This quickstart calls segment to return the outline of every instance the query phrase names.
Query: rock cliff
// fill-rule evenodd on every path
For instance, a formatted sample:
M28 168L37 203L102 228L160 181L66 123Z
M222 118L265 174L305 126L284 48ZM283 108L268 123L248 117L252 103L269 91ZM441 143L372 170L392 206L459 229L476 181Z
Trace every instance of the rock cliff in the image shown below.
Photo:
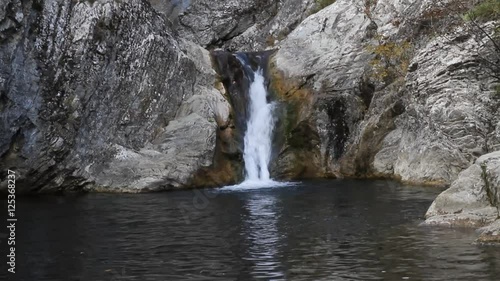
M173 1L163 0L149 0L158 11L171 21L181 36L206 48L222 48L234 51L260 51L273 46L278 42L286 37L302 20L308 16L317 5L314 0L228 0L224 1L194 0Z
M372 177L393 178L415 184L448 185L452 186L437 198L427 213L427 224L481 227L479 242L499 242L498 151L500 147L500 97L498 93L500 55L498 29L498 19L469 22L463 20L464 14L479 2L442 1L438 3L427 1L361 1L337 0L334 4L307 18L280 43L272 64L274 89L289 106L286 118L291 125L285 133L287 140L275 164L274 172L284 178L321 177Z
M134 191L158 190L188 186L199 169L213 166L220 127L227 124L230 108L221 91L215 88L217 83L208 52L200 47L175 36L168 21L158 15L148 3L140 0L119 1L30 1L8 0L0 5L1 40L0 49L0 133L0 169L15 168L22 177L18 179L17 187L19 192L94 189L110 191Z
M302 99L301 116L293 121L295 126L312 128L311 150L307 153L290 145L283 150L276 169L288 178L301 177L302 167L313 165L322 176L387 177L399 179L410 183L448 185L479 156L498 149L500 145L499 124L500 120L499 103L493 86L498 83L497 72L485 63L498 61L498 54L491 39L495 22L481 23L481 32L466 28L467 24L458 22L453 16L440 15L447 6L441 7L428 1L358 1L340 0L304 20L280 45L274 59L276 90L282 93L283 100L293 104L295 99ZM299 160L302 153L318 156L305 166ZM429 17L434 17L435 26L426 26ZM448 26L447 32L439 30L439 24ZM290 132L289 140L299 137Z

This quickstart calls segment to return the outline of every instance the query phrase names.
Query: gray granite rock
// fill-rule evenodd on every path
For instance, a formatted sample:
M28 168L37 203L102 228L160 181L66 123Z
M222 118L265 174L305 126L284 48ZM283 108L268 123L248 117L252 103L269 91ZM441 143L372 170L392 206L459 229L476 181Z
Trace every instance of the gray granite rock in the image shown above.
M413 183L448 185L480 156L500 148L500 99L494 97L492 87L496 82L481 60L493 55L483 32L472 33L460 24L448 25L448 31L436 30L436 36L425 35L425 15L447 7L449 1L411 0L391 0L368 1L340 0L312 15L318 2L310 0L178 1L159 0L37 1L1 0L0 9L0 168L14 167L21 172L20 187L29 191L43 191L91 189L126 191L155 190L187 186L200 168L205 176L215 172L206 167L214 166L214 155L229 154L237 162L240 148L233 139L241 134L241 125L233 124L234 108L230 106L212 68L209 54L203 47L244 51L277 48L270 67L271 83L280 84L283 104L288 105L282 127L285 140L273 167L273 174L286 177L319 176L387 177ZM407 75L388 81L374 81L372 60L375 56L369 47L386 40L401 41L411 39L413 54ZM214 178L223 178L233 167L222 165L226 170ZM484 30L492 30L493 23L485 23ZM218 150L218 140L227 146ZM136 187L126 187L127 180Z
M279 49L274 58L274 67L282 74L283 84L296 84L284 96L292 95L297 89L310 91L309 103L305 102L296 126L305 120L316 126L316 132L320 138L319 147L321 160L317 161L317 169L323 169L324 175L364 177L387 177L417 184L448 185L478 157L499 148L498 125L500 114L499 99L493 98L495 80L489 68L485 67L482 57L494 61L491 44L485 34L480 32L475 33L458 24L447 32L430 38L419 30L427 12L445 8L446 2L437 4L430 1L377 1L375 5L367 6L356 1L338 0L333 4L306 19L278 45ZM378 45L381 37L397 43L406 40L408 36L413 36L411 46L413 54L407 76L383 83L373 78L371 64L374 56L368 47ZM491 32L491 22L483 26ZM283 153L282 158L295 159Z
M426 214L426 224L432 224L456 226L471 226L475 227L487 225L500 217L499 211L500 205L500 151L484 155L477 159L475 163L467 169L460 173L458 179L453 182L450 188L440 194L432 204Z
M406 76L405 95L406 112L396 120L397 131L387 138L374 160L374 169L381 174L392 174L406 181L416 183L436 183L449 184L457 177L458 173L466 168L479 156L495 149L500 142L495 127L500 117L499 102L493 98L493 92L490 88L494 81L487 68L482 65L477 54L488 56L488 51L477 43L486 40L484 34L473 35L459 43L455 43L465 31L459 29L443 37L437 37L417 52L411 63L416 66L416 70L411 72Z
M482 243L492 244L495 243L500 243L500 219L497 219L496 221L492 223L487 226L477 229L480 234L479 239L478 237L477 242Z
M112 147L115 151L114 156L106 162L105 167L98 164L92 164L87 167L89 178L96 183L86 189L91 190L95 189L100 191L119 192L140 192L183 187L189 182L193 174L201 167L209 167L212 163L216 140L216 122L211 122L195 113L173 120L163 130L154 141L139 150L135 150L118 145Z
M222 1L190 0L177 1L163 0L149 0L156 9L172 22L174 27L182 37L197 43L203 47L228 49L234 51L260 51L275 45L297 26L306 16L310 14L315 5L315 0L281 0L277 1L267 0L226 0Z
M217 120L228 120L229 106L219 90L215 89L216 79L207 51L192 43L174 37L168 22L154 11L149 4L141 0L113 1L25 1L9 0L1 3L0 25L0 111L0 170L10 167L18 171L18 191L46 191L91 189L133 191L165 189L188 185L190 178L197 169L211 165L216 144Z
M278 45L278 50L273 59L273 64L277 72L281 74L285 85L296 82L299 88L307 88L312 92L311 97L303 98L296 123L297 125L307 123L306 127L314 127L319 139L320 160L315 162L316 170L321 171L318 175L336 173L338 169L337 160L343 155L346 144L351 132L356 129L357 123L361 120L364 103L359 89L365 69L371 56L365 48L365 43L372 35L375 27L369 18L364 14L362 5L354 5L352 1L340 0L315 14L308 17ZM286 147L279 157L286 159L300 159L286 154L294 153ZM290 170L294 163L286 164L287 161L278 160L282 169ZM281 95L294 97L297 89L292 88ZM310 147L316 150L317 145L311 143ZM300 136L290 136L291 140ZM317 152L310 151L311 156ZM289 177L295 177L288 172Z

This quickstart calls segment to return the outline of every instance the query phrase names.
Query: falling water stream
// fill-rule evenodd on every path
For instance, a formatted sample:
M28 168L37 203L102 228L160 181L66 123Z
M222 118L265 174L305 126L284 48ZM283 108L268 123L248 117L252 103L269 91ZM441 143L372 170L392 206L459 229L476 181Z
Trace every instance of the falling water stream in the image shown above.
M243 155L245 167L245 180L239 185L225 187L224 189L246 189L282 186L291 184L273 181L270 176L269 165L271 160L272 150L272 138L276 120L274 114L276 103L269 100L262 67L260 67L255 70L251 68L244 54L235 54L236 58L240 61L246 73L246 77L252 82L249 84L246 131L244 137L244 150Z
M247 125L247 130L244 137L244 157L246 177L244 181L249 181L253 182L260 181L270 181L270 177L268 165L271 157L272 137L274 126L273 109L275 104L267 101L267 93L264 82L265 81L260 69L254 73L254 79L250 85L249 98L250 102L249 109L249 119Z

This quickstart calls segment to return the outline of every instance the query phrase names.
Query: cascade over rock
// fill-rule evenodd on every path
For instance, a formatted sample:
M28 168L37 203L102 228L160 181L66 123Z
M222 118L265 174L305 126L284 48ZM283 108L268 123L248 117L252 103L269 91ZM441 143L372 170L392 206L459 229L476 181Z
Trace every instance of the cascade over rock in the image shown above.
M262 69L257 69L257 71L253 71L253 79L250 86L249 95L250 104L248 105L249 111L247 125L244 140L244 160L245 164L246 180L253 181L266 181L270 180L269 167L272 151L272 137L275 123L274 116L274 112L275 104L268 102L267 91L265 85L265 80L262 74Z
M280 142L276 140L275 126L278 120L279 111L277 103L273 102L273 98L268 91L268 61L272 52L238 53L234 54L221 51L217 51L212 54L214 58L216 68L229 94L235 115L238 134L237 140L239 149L243 156L243 161L245 166L244 177L246 181L270 181L269 167L273 154L273 148Z

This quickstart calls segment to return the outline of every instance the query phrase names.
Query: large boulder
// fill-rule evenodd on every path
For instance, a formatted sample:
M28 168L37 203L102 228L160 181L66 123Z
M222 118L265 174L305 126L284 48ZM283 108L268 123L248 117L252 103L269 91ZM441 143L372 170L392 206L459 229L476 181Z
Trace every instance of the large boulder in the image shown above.
M221 125L227 124L230 108L221 91L215 88L218 83L207 51L187 41L175 38L168 22L156 13L147 2L139 0L115 1L108 0L88 1L29 1L9 0L0 7L0 121L0 169L13 168L19 173L17 187L19 192L93 189L108 191L139 191L177 188L191 185L195 172L212 166Z
M485 242L500 242L500 151L499 151L480 156L474 164L467 169L460 173L458 179L453 182L450 188L445 191L438 196L427 211L425 224L436 225L477 227L485 226L480 229L481 236L479 240Z
M499 217L500 199L500 151L484 155L477 159L475 163L461 173L448 189L439 195L432 204L426 214L426 224L462 225L467 226L482 226L492 222Z

